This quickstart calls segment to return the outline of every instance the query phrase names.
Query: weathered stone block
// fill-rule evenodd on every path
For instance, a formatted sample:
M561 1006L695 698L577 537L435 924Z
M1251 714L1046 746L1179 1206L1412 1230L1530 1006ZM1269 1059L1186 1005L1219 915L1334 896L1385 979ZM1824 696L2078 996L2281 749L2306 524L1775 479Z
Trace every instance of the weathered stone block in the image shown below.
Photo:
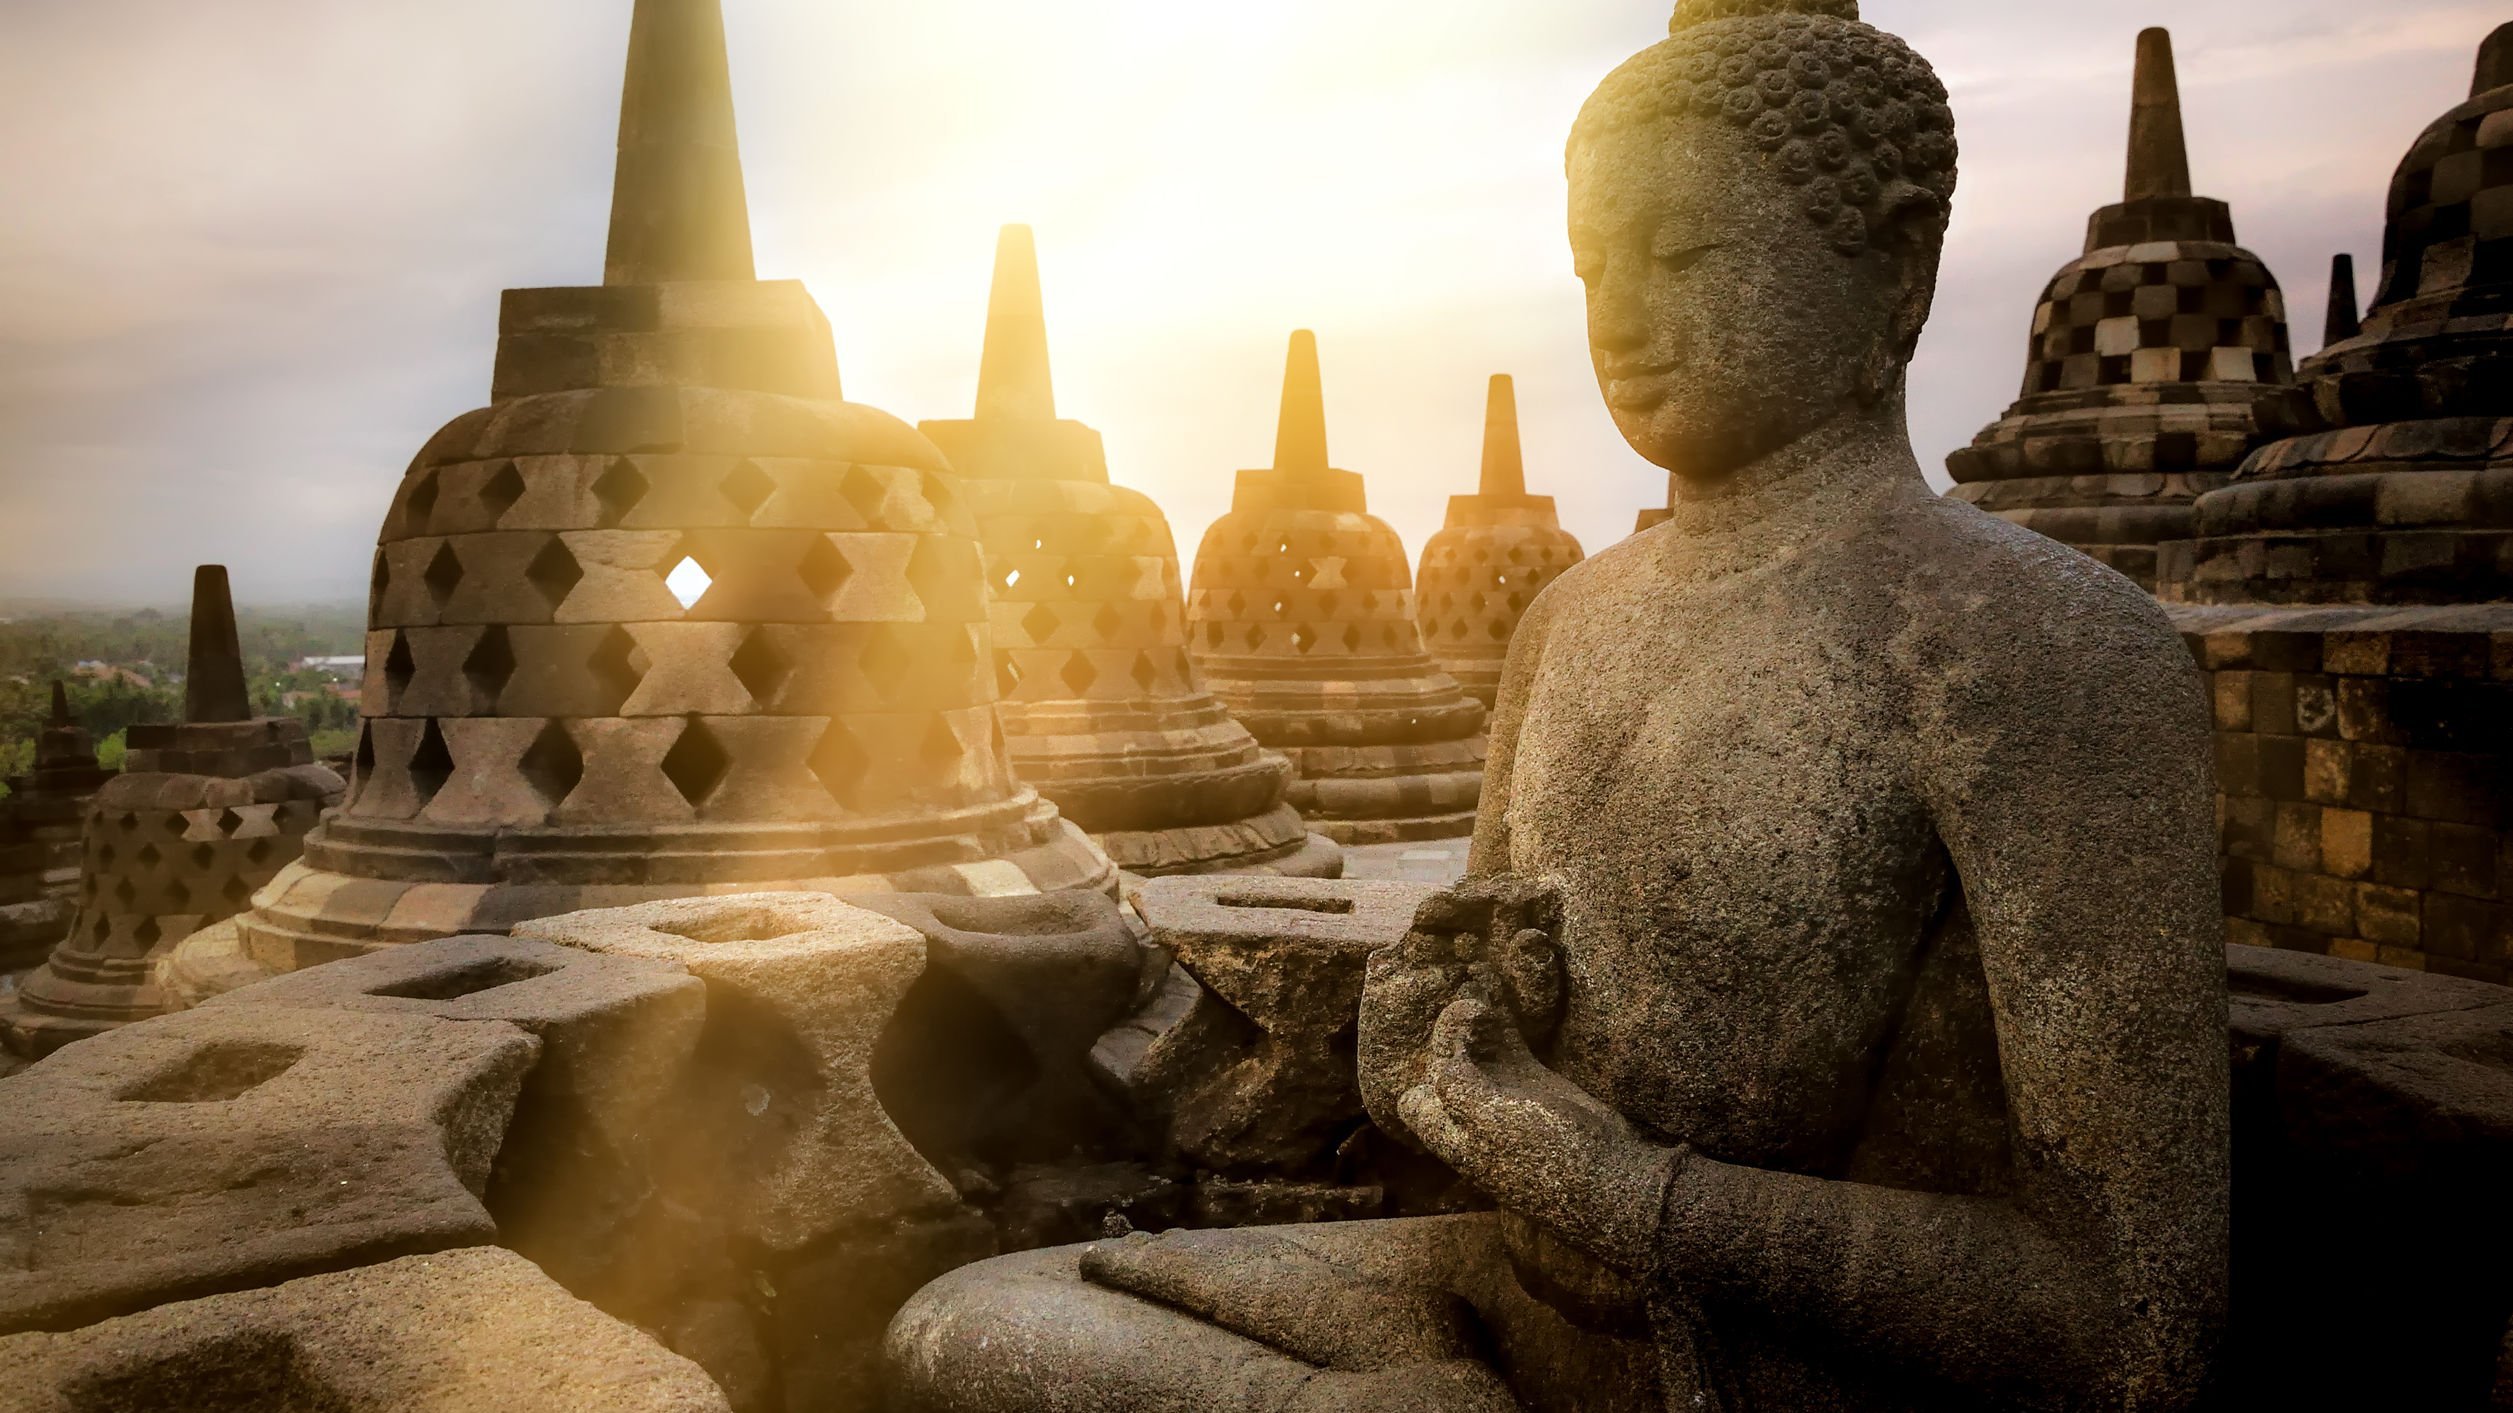
M697 1366L569 1295L519 1255L487 1247L403 1259L260 1289L176 1303L65 1333L26 1334L0 1340L0 1404L21 1413L134 1413L177 1408L204 1413L299 1409L335 1413L722 1413L726 1399Z
M539 1041L506 1023L462 1024L422 1015L360 1015L238 1006L184 1012L80 1042L0 1085L0 1209L13 1253L0 1266L0 1330L63 1329L160 1304L393 1257L494 1241L497 1231L481 1199Z

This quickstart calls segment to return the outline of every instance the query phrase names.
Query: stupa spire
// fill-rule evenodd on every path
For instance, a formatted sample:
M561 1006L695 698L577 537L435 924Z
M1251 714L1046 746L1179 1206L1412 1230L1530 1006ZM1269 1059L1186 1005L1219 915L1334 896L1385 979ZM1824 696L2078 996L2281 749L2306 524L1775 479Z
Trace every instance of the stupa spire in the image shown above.
M2507 22L2494 30L2482 44L2476 66L2472 91L2472 98L2513 84L2513 22Z
M2324 347L2356 338L2362 330L2358 292L2352 255L2341 253L2333 258L2324 336Z
M1006 225L1000 234L981 363L976 412L980 419L1053 420L1056 415L1052 377L1035 240L1030 226Z
M622 107L605 284L618 285L756 278L739 153L720 0L637 0L633 16Z
M1298 330L1291 337L1281 404L1275 470L1294 474L1321 473L1330 468L1317 338L1311 330Z
M192 600L185 697L185 721L192 723L244 722L252 718L227 570L223 566L207 565L197 567Z
M2181 198L2193 195L2170 31L2158 27L2142 31L2137 42L2125 199Z
M1508 375L1496 375L1490 380L1479 491L1484 496L1520 497L1525 495L1525 473L1513 379Z

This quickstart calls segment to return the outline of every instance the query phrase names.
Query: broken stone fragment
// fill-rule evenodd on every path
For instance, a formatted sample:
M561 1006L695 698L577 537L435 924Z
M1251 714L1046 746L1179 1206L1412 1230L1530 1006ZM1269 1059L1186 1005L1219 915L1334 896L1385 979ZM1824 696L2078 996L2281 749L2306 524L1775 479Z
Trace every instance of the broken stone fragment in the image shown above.
M575 1413L723 1413L727 1401L697 1366L569 1295L523 1257L491 1246L403 1259L255 1290L185 1301L65 1333L26 1334L0 1340L0 1405L22 1413L134 1413L163 1409L306 1409L332 1413Z
M481 1199L539 1041L507 1023L462 1024L423 1015L356 1015L234 1005L188 1012L132 1026L69 1047L0 1085L0 1331L70 1328L152 1306L395 1257L496 1241L497 1229Z
M684 1104L683 1143L706 1154L722 1188L711 1195L734 1235L781 1253L795 1251L850 1227L957 1211L957 1191L903 1137L874 1092L870 1071L874 1047L926 964L927 942L914 928L820 894L761 894L675 900L559 916L519 925L515 935L611 956L679 964L707 986L706 1020Z
M1139 903L1157 941L1206 989L1186 1018L1156 1041L1141 1062L1142 1086L1169 1095L1172 1144L1200 1165L1222 1171L1296 1172L1322 1163L1364 1115L1355 1075L1355 1033L1361 990L1370 954L1403 938L1417 908L1436 890L1426 885L1391 882L1205 877L1154 880Z

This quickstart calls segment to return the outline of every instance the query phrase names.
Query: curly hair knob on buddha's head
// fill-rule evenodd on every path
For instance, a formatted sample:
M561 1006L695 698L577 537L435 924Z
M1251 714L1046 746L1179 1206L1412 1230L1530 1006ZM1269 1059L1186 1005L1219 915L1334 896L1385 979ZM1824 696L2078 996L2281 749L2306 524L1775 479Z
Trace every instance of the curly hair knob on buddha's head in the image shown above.
M1782 179L1805 190L1801 209L1845 255L1863 252L1880 217L1915 191L1935 200L1941 221L1949 211L1956 186L1957 146L1946 91L1930 66L1902 41L1860 22L1857 0L1683 0L1670 23L1670 38L1629 60L1606 79L1583 110L1570 142L1573 150L1601 133L1654 120L1682 117L1718 118L1746 134Z

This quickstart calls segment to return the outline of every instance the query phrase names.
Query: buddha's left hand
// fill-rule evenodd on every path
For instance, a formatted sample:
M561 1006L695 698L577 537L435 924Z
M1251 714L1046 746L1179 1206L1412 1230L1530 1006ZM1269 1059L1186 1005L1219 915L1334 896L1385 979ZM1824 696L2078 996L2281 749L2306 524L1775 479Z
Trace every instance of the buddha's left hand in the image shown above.
M1429 1081L1408 1091L1400 1106L1404 1122L1425 1145L1503 1207L1544 1225L1573 1246L1610 1266L1636 1273L1651 1269L1667 1186L1686 1150L1659 1146L1643 1139L1619 1113L1539 1063L1514 1025L1496 1008L1472 996L1453 1002L1442 1015L1433 1035Z

